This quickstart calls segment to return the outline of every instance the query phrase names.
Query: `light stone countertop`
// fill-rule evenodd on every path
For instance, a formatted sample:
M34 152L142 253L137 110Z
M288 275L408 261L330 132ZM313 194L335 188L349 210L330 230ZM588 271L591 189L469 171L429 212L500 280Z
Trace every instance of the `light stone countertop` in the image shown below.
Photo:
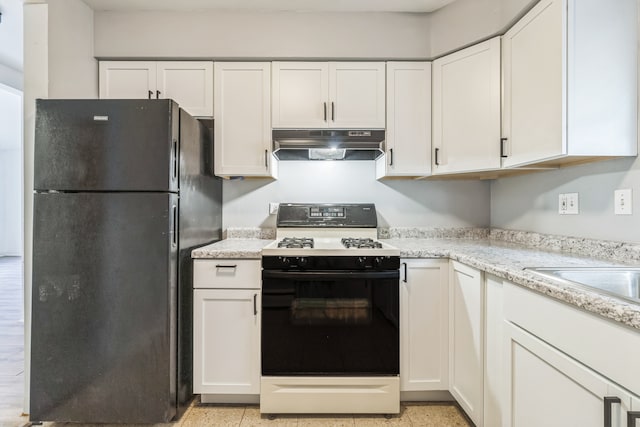
M618 262L608 259L591 257L563 252L537 249L520 244L485 238L474 239L400 238L390 238L383 241L400 249L402 258L449 258L471 266L519 285L636 329L640 329L640 304L636 304L602 294L596 290L570 285L524 270L525 267L592 267L638 265L637 261L628 263ZM227 239L192 251L192 257L197 259L216 258L233 258L260 259L262 248L273 240L233 238Z

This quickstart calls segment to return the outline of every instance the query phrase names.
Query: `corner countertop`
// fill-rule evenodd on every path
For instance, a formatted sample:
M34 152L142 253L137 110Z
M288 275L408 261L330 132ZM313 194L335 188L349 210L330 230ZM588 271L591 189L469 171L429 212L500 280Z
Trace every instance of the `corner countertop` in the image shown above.
M449 258L561 301L633 328L640 330L640 304L636 304L602 294L595 290L566 284L523 269L527 267L594 267L640 265L639 261L615 261L604 258L598 258L565 252L539 249L534 247L487 238L469 239L451 238L390 238L383 241L400 249L401 258ZM191 255L195 259L220 258L231 258L260 259L262 248L274 240L231 238L194 250Z

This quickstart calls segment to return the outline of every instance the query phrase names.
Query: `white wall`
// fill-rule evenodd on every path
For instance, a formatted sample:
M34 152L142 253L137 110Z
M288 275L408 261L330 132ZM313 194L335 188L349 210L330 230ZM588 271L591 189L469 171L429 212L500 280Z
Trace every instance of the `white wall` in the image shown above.
M48 44L49 54L49 98L98 98L98 71L97 62L94 58L93 44L93 11L83 2L79 0L55 0L49 2L48 16L49 22Z
M284 161L279 164L279 180L260 180L224 181L223 186L223 228L232 227L275 227L275 216L268 214L268 202L338 202L375 203L379 214L379 226L462 227L467 226L487 227L489 223L489 183L484 181L443 181L399 180L375 181L375 161L326 161L308 162Z
M0 201L0 255L17 256L22 255L22 131L22 95L19 91L0 85L0 141Z
M22 67L23 67L22 53L23 45L23 9L21 0L0 0L0 11L2 14L2 21L0 24L0 83L22 91L23 87Z
M432 57L436 57L501 33L538 0L456 0L456 1L432 13L429 20L431 45L430 52Z
M95 12L95 55L100 58L224 58L228 59L247 58L410 58L425 58L429 56L429 37L426 14L390 13L307 13L285 12L217 12L211 11L165 12Z

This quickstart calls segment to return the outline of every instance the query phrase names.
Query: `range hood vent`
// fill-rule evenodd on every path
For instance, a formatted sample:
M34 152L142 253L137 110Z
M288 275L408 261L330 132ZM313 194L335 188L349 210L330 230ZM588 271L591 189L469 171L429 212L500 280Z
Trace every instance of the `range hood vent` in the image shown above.
M274 155L280 160L374 160L381 156L384 152L385 130L366 130L310 129L273 129L272 134Z

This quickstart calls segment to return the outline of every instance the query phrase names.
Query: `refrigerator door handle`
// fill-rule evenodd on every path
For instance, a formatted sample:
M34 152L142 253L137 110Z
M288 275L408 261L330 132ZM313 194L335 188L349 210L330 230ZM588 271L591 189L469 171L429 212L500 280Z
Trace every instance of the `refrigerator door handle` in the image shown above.
M177 178L178 170L178 141L174 139L172 142L172 146L173 168L173 179Z
M178 220L177 215L177 206L173 204L172 209L172 215L173 227L172 240L172 244L175 248L177 245L177 224Z

